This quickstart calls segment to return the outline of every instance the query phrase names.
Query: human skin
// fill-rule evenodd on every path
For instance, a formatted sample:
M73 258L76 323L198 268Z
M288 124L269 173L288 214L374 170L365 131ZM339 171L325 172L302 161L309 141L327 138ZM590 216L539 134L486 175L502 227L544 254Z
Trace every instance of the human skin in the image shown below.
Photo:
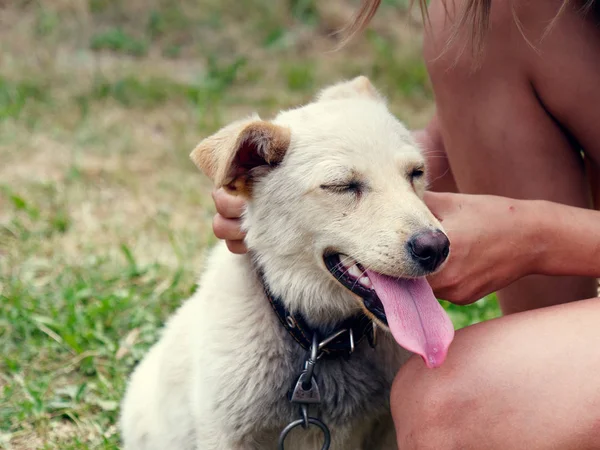
M420 359L412 358L400 369L392 388L391 407L396 429L399 450L442 450L590 450L600 448L600 385L597 380L600 369L600 352L595 350L599 343L600 299L591 299L510 315L458 330L445 362L440 369L427 369Z

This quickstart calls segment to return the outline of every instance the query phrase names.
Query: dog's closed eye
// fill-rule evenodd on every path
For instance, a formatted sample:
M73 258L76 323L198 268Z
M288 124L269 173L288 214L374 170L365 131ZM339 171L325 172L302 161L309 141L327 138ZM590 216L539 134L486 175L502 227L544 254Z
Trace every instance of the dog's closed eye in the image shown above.
M417 168L413 168L409 173L409 177L411 181L411 182L422 177L424 174L424 168L422 167L415 167Z
M330 183L320 185L320 188L327 191L335 193L344 194L353 194L359 196L363 191L365 186L363 182L359 180L352 179L347 181Z

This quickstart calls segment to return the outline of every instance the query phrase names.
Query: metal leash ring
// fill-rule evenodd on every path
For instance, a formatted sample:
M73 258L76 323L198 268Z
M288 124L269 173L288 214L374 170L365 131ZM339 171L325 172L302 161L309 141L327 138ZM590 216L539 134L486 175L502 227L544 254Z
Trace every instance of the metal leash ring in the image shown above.
M308 417L308 424L313 425L317 427L322 431L324 438L324 443L320 450L329 450L330 446L331 440L330 432L327 426L321 421L313 417ZM305 419L301 418L288 424L282 431L279 437L278 444L278 450L284 450L284 442L288 434L295 428L299 426L304 427Z

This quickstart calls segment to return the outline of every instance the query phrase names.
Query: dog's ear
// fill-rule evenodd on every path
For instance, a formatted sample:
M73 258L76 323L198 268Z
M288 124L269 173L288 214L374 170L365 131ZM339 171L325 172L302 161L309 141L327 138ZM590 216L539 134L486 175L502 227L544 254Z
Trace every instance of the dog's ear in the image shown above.
M367 98L375 101L384 102L386 101L373 85L367 77L363 76L359 76L351 80L339 83L324 89L317 96L317 101L324 101L351 98Z
M235 122L223 128L213 135L203 140L192 152L190 156L192 160L199 169L212 180L216 187L223 187L232 193L250 197L253 179L261 173L265 173L263 169L275 166L281 162L289 146L291 137L289 129L260 119L257 115L250 118Z

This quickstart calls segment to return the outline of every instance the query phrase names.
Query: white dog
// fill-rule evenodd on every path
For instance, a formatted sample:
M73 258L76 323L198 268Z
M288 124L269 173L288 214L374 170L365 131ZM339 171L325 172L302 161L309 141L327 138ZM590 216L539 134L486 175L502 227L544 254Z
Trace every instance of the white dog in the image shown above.
M215 184L247 198L248 206L243 218L248 255L232 255L223 244L216 246L196 292L168 322L162 337L133 373L123 405L121 424L125 449L186 450L240 450L281 448L303 450L321 449L330 437L331 449L396 449L388 397L394 375L411 352L421 355L429 367L441 365L454 334L453 326L423 277L439 268L449 253L449 243L438 222L421 200L426 185L424 159L408 130L389 113L384 101L366 77L361 77L326 88L312 104L280 113L273 121L263 121L257 115L230 125L200 143L190 157Z

